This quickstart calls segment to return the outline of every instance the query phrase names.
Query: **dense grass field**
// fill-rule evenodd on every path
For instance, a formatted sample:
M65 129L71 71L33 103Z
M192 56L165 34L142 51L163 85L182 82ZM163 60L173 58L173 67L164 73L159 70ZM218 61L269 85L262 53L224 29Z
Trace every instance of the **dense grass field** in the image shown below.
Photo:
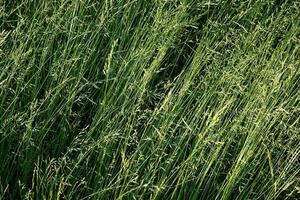
M0 0L0 199L46 199L126 199L232 200L263 199L300 199L300 1L294 0L101 0Z

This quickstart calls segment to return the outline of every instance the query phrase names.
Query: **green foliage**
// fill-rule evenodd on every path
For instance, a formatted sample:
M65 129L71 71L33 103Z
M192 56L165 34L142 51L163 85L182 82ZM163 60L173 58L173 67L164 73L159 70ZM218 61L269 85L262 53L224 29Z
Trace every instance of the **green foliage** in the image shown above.
M300 4L296 1L269 0L265 1L236 1L216 0L212 1L174 0L51 0L0 1L0 199L227 199L300 199L300 191Z

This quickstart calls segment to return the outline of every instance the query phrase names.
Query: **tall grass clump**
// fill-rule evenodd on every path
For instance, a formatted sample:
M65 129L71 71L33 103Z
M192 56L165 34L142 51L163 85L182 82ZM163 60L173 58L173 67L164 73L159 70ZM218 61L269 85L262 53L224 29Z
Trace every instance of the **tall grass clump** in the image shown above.
M296 1L270 0L245 1L209 0L38 0L10 1L0 0L0 199L204 199L237 200L248 199L300 199L300 3Z

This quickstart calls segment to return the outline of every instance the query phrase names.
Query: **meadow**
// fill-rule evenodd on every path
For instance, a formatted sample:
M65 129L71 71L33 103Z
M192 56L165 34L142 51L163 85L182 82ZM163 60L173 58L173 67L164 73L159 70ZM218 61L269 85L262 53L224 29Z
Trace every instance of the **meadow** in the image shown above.
M22 0L0 0L0 199L50 200L55 199L108 199L129 200L142 199L215 200L280 199L293 200L300 199L300 2L293 0Z

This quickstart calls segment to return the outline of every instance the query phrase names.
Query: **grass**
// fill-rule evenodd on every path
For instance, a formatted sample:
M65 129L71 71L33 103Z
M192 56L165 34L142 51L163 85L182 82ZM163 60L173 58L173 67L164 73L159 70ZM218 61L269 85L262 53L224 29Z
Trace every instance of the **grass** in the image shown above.
M212 1L180 0L107 0L103 1L81 0L38 0L10 1L0 0L0 199L223 199L300 199L300 4L296 1L269 0L263 1L236 1L216 0Z

